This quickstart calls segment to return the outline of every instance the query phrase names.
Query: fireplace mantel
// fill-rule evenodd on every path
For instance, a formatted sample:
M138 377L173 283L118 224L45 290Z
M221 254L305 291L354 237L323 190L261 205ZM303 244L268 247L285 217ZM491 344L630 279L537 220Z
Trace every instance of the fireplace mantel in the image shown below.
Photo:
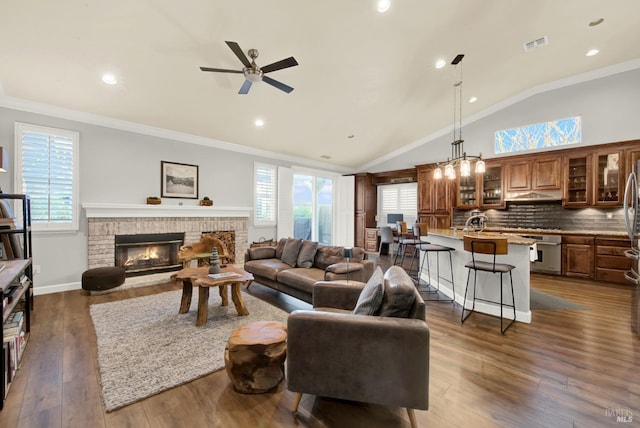
M156 218L163 217L169 218L184 217L200 217L204 218L221 217L250 217L252 210L250 207L223 207L171 205L121 204L99 203L83 203L81 208L84 208L87 218L103 218L152 217Z

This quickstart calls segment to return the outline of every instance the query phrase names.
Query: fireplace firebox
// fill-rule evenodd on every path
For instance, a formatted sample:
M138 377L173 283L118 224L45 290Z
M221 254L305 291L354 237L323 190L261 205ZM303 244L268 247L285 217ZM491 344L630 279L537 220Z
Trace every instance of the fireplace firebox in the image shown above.
M161 233L153 234L115 235L115 265L124 268L126 276L137 276L178 270L182 268L182 263L178 261L177 254L179 249L184 243L184 233Z

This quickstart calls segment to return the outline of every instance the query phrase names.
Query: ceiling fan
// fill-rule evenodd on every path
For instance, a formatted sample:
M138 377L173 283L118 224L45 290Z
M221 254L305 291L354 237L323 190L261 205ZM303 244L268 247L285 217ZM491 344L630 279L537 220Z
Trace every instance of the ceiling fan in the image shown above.
M250 61L236 42L225 41L225 42L238 58L244 66L242 70L234 70L204 67L200 67L201 71L214 72L233 73L244 74L246 80L238 92L240 94L247 94L253 83L263 81L289 94L294 88L282 83L267 76L264 74L274 71L298 65L294 57L290 57L265 66L261 68L256 65L255 60L259 54L258 50L250 48L247 52L252 61Z

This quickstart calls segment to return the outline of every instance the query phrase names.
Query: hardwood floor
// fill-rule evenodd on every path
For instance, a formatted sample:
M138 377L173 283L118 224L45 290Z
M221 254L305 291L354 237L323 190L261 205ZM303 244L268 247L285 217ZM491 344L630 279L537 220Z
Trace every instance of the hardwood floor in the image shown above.
M499 330L499 318L474 313L463 325L459 324L461 306L438 302L427 302L427 318L431 333L430 380L430 410L416 412L418 423L425 427L569 427L638 426L640 419L640 339L630 328L631 286L609 285L563 277L532 275L532 287L585 306L586 310L535 310L531 324L516 323L502 336ZM110 413L105 413L102 404L96 360L96 339L88 307L94 303L118 300L164 291L175 286L165 285L126 290L93 297L79 291L37 296L31 335L22 364L0 416L1 427L315 427L409 427L408 417L404 409L327 399L304 395L296 417L290 411L294 394L288 391L284 383L273 393L254 395L237 394L230 385L224 370L212 374ZM254 283L250 293L289 311L309 305ZM634 419L626 425L616 421L616 413ZM384 268L391 263L386 256L380 261Z

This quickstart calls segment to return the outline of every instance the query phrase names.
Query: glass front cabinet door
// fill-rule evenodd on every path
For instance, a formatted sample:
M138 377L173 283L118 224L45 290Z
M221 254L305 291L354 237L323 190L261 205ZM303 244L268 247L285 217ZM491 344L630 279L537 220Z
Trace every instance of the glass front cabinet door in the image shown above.
M597 181L594 184L594 195L595 205L607 206L610 205L616 206L622 204L624 188L623 187L626 177L623 176L622 166L622 155L621 151L608 151L595 153L595 166L596 170L594 176Z
M567 156L566 161L566 170L565 195L564 202L565 206L584 206L591 205L592 197L591 191L592 187L591 182L592 178L591 165L591 160L590 155L586 154L585 155Z
M478 208L479 204L478 197L478 191L477 178L476 173L472 171L470 177L461 177L458 179L457 206L458 209L471 209Z

